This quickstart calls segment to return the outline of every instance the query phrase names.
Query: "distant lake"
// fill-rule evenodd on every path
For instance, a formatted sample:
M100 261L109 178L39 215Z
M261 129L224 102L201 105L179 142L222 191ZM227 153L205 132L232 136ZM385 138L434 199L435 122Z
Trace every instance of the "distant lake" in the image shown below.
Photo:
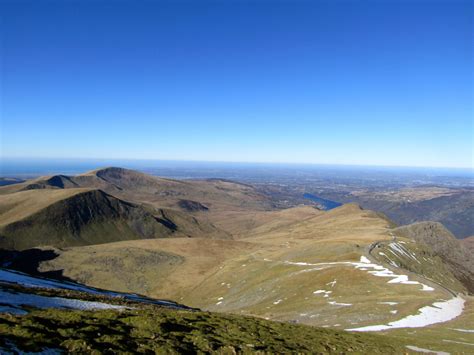
M333 209L342 205L342 203L337 202L321 198L314 195L313 194L305 193L303 196L304 198L309 199L321 205L322 205L324 210L329 210Z

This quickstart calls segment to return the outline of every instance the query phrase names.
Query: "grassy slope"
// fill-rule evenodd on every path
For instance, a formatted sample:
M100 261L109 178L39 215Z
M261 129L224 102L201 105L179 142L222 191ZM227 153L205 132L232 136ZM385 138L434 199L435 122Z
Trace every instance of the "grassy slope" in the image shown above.
M370 275L367 271L357 270L351 266L336 265L318 270L309 266L288 265L284 261L315 263L345 261L358 261L361 255L366 255L370 244L382 240L390 241L390 224L376 213L362 210L357 205L348 205L328 212L320 212L299 222L288 223L284 226L277 219L259 225L249 237L234 241L211 241L200 239L173 239L115 243L102 246L92 246L85 248L72 248L62 252L60 258L42 264L43 271L64 269L65 276L82 281L93 286L101 286L118 290L131 291L112 268L100 266L102 272L98 273L88 268L97 268L91 260L109 260L110 253L121 256L124 250L131 247L155 252L165 252L180 256L183 262L166 269L159 264L150 263L142 267L148 287L141 290L152 297L173 299L188 305L214 311L253 315L263 318L344 329L359 326L387 323L417 312L420 307L431 304L440 298L447 299L452 296L444 290L406 271L394 270L399 273L408 274L411 280L418 280L436 287L436 291L422 292L418 285L387 284L387 279ZM120 269L120 273L133 280L135 266L131 264ZM327 298L312 293L321 289L333 291ZM384 301L397 302L396 307L379 303ZM333 305L328 302L352 304L348 307ZM153 270L161 270L156 278ZM330 285L335 279L337 284Z
M142 208L117 199L98 190L72 189L65 190L32 190L5 195L0 197L0 222L2 226L0 243L1 247L21 250L40 245L52 245L60 247L71 245L80 245L104 243L122 240L161 236L169 236L173 231L167 225L162 223Z
M258 193L250 186L219 180L205 181L181 181L158 178L130 170L115 168L107 168L75 176L58 175L39 178L12 186L0 187L0 226L3 239L1 246L9 248L25 248L49 244L60 247L76 245L93 244L146 237L189 236L217 239L230 239L232 235L225 230L215 227L213 223L228 219L225 213L244 213L246 219L251 219L250 211L258 212L272 207L269 200ZM62 203L81 193L91 192L98 189L125 201L131 201L159 219L162 226L153 226L152 220L129 223L109 219L104 215L99 223L87 225L71 238L70 226L58 230L48 222L61 220L63 212L59 207L68 208L67 203ZM99 200L90 205L73 207L77 209L89 210L100 204ZM189 207L194 205L203 206L202 211L189 211ZM142 225L149 229L159 229L156 233L141 230ZM74 216L70 214L71 224L75 224ZM67 236L62 240L58 240L59 234ZM57 207L52 211L52 204ZM112 235L118 236L115 240Z
M58 258L42 263L40 271L62 270L65 276L89 285L114 290L119 290L127 292L137 292L159 298L179 299L183 297L199 284L216 272L225 260L236 258L240 255L246 255L257 248L254 244L241 241L223 240L211 240L199 238L176 238L172 239L140 240L70 248L56 251L60 254ZM169 258L153 258L149 255L169 255Z
M260 194L251 186L222 180L184 181L161 178L131 170L119 168L107 168L91 171L77 176L49 176L27 181L23 183L4 187L0 187L0 195L7 194L27 189L57 189L78 187L100 189L120 198L137 203L142 203L161 208L172 208L181 209L178 201L185 200L197 201L208 207L210 212L226 210L263 210L271 208L271 203L266 197Z
M414 313L421 307L451 296L438 286L434 292L421 292L416 285L387 284L387 280L350 267L338 265L320 269L286 264L286 261L314 263L345 261L358 261L361 255L366 255L370 244L381 240L390 241L391 224L381 216L373 212L362 210L355 205L349 205L327 212L322 212L304 207L280 212L264 211L266 205L245 186L221 181L208 182L195 182L192 189L177 187L171 180L167 190L157 190L150 196L149 185L144 184L133 192L133 196L152 206L175 203L184 197L201 202L210 208L209 212L196 212L196 216L203 216L239 237L239 241L211 241L202 239L148 240L73 248L63 251L59 258L41 265L44 270L63 270L66 276L83 281L87 284L119 290L130 291L137 287L145 293L154 297L174 299L189 305L222 312L242 313L270 319L298 322L310 325L343 328L386 323ZM332 290L329 298L312 294L317 289ZM180 261L175 263L163 258L145 255L174 255ZM116 263L126 255L130 262L120 264L120 276ZM410 275L410 279L427 282L406 271L393 271ZM328 302L351 303L351 307L339 307ZM399 302L396 306L382 305L381 301ZM424 270L433 274L432 265L423 265ZM113 178L109 176L107 184L117 185ZM141 279L135 277L137 268L141 270ZM129 184L141 186L132 177ZM449 271L443 277L449 278ZM399 312L393 316L392 310ZM97 174L91 173L95 180ZM250 202L242 203L247 198ZM329 286L336 279L336 284Z
M0 195L0 247L19 250L44 245L50 245L58 247L85 245L146 238L160 238L174 236L182 237L186 236L214 238L231 238L228 234L219 230L204 220L199 221L194 217L181 211L166 209L158 209L140 206L118 199L99 190L80 188L71 188L67 189L35 189Z
M138 353L178 353L215 352L224 354L249 353L257 351L276 353L298 352L313 353L362 353L381 354L402 353L403 347L392 339L375 335L357 334L261 320L249 317L216 314L203 312L177 311L165 309L149 308L144 310L116 311L97 311L93 312L49 310L43 311L34 311L25 316L0 315L0 346L7 341L12 342L24 351L37 351L47 348L57 348L79 353L127 353L132 350Z
M398 235L407 237L415 241L420 245L425 245L429 247L433 250L433 256L435 255L443 261L443 262L456 277L457 279L461 280L470 293L474 293L474 260L471 252L461 241L457 239L441 224L437 222L420 222L396 228L394 232Z
M32 190L19 192L0 196L0 226L4 226L11 223L25 218L33 214L38 212L54 203L84 192L90 191L90 189L72 189L62 190Z

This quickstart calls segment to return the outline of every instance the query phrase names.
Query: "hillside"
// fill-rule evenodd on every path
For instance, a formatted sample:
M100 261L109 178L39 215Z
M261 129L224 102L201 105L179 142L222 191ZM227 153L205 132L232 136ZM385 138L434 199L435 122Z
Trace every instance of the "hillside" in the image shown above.
M472 237L468 237L461 240L461 242L464 246L466 248L472 253L474 253L474 236L470 236Z
M189 204L198 203L207 208L199 208L204 211L263 209L271 208L271 201L266 197L256 192L253 187L228 181L216 179L196 181L185 181L161 178L149 175L137 171L121 168L111 167L96 170L73 176L58 175L38 178L21 183L0 188L0 195L15 192L34 189L53 189L86 188L100 189L115 196L132 202L149 204L155 207L162 207L173 208L189 212Z
M414 240L421 244L429 246L434 253L433 256L439 256L457 279L461 280L468 290L474 294L474 260L472 257L472 252L464 246L462 242L454 237L442 224L434 222L420 222L409 225L400 227L394 230L397 235L409 238Z
M370 351L375 354L385 354L398 353L406 348L394 339L374 335L358 334L269 321L256 318L205 312L168 301L151 299L131 294L119 294L80 285L30 277L23 274L0 269L0 284L2 288L2 311L8 310L10 314L0 313L0 353L15 351L19 353L31 352L54 353L66 351L76 353L117 353L133 351L140 353L193 353L200 352L237 353L260 352L283 353L291 352L308 353L337 353Z
M0 195L0 219L2 230L17 226L2 242L35 241L34 245L56 245L60 248L45 247L21 252L4 252L9 267L120 292L136 293L159 299L169 299L210 312L256 317L260 319L357 332L384 332L405 340L413 327L420 336L402 344L440 351L456 348L462 353L470 345L463 345L463 334L452 329L471 329L473 321L467 279L441 251L447 248L459 258L451 243L458 242L437 224L427 224L427 228L416 226L398 228L383 214L349 203L325 212L307 205L281 210L274 210L265 197L256 193L252 187L223 180L197 181L179 181L157 178L127 170L111 168L65 178L44 179L46 188L22 188ZM23 261L30 257L34 267L24 269ZM31 247L12 243L9 248L25 249ZM439 237L435 243L421 240L425 234L429 241ZM99 184L108 190L97 190Z
M195 219L180 212L163 209L148 210L138 205L121 200L102 191L79 188L67 189L35 189L0 195L0 247L20 250L43 245L49 245L59 247L106 243L124 240L148 238L160 238L174 236L211 236L216 235L217 231L212 225L205 223L197 223Z
M99 189L116 198L139 205L148 210L166 211L167 216L172 215L172 219L185 235L225 239L231 238L233 232L240 233L240 227L233 224L237 223L237 219L244 224L253 219L253 213L260 213L274 209L271 199L259 193L252 186L216 179L193 181L184 181L159 178L131 170L113 167L96 170L79 175L71 176L59 175L43 177L8 186L0 187L0 199L8 199L9 195L31 191L45 190L43 196L61 194L60 190L91 189Z
M467 291L454 277L449 268L439 257L435 257L432 249L409 238L400 237L394 242L392 224L385 217L350 203L327 212L303 207L254 215L255 226L244 225L237 240L208 240L199 238L149 239L70 248L55 251L59 256L39 264L39 271L46 273L61 272L62 276L88 285L104 287L112 290L143 293L150 297L170 299L208 311L253 316L260 318L334 329L381 329L405 339L404 344L440 351L449 351L453 346L442 339L463 343L463 333L450 330L451 328L470 329L474 320L469 314L472 304L469 297L456 295ZM404 325L417 327L416 331L420 336L407 342L407 338L410 328L398 328ZM458 344L454 347L465 352L470 346ZM431 335L434 331L439 335L435 340ZM441 312L436 317L432 312ZM301 213L301 220L295 217Z
M473 189L425 187L421 186L412 188L378 191L369 190L336 192L330 191L319 192L319 195L328 199L345 203L352 202L358 203L365 208L382 212L399 225L405 225L423 221L435 221L441 223L459 239L474 235L474 193Z

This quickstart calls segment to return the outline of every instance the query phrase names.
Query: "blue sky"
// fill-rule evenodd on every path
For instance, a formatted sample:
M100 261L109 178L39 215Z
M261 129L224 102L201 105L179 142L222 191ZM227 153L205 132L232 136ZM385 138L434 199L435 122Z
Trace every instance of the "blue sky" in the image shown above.
M0 1L1 52L1 157L59 157L274 162L420 166L473 167L473 6L471 1L392 1L388 0L368 1L94 1L16 1Z

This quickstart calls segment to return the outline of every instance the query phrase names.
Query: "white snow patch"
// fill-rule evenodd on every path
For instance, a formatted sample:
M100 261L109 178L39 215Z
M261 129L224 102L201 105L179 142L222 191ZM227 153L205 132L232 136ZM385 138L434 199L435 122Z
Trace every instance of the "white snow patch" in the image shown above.
M403 246L396 243L390 243L389 246L391 249L397 252L401 255L403 255L410 258L414 260L420 264L419 260L416 258L415 254L404 248Z
M424 327L433 324L446 322L459 316L463 310L465 301L462 297L458 296L446 301L440 302L436 302L429 306L422 307L417 314L408 316L397 321L391 322L385 325L378 325L349 329L349 331L379 331L400 328L413 328Z
M328 267L336 265L353 266L359 270L366 271L370 274L379 277L388 277L393 279L387 282L390 283L397 283L411 285L421 285L421 291L434 291L434 288L417 281L410 281L407 275L399 275L381 265L373 263L365 256L361 256L359 262L349 262L345 261L339 262L315 263L315 264L304 262L298 262L284 261L283 263L288 265L305 266ZM395 243L391 243L403 253L410 256L405 250ZM306 269L297 273L312 271L315 269ZM392 261L389 262L394 266L398 268L398 265ZM411 257L416 259L412 254ZM331 282L326 285L329 285L333 282ZM335 283L336 280L332 281Z
M395 314L399 313L398 312L397 310L391 310L390 313Z
M470 333L474 333L474 330L472 329L462 329L456 328L452 328L450 329L455 330L461 332Z
M21 272L5 269L0 269L0 283L18 284L26 287L71 290L98 295L103 295L111 297L122 297L129 300L145 303L155 304L177 308L183 308L183 307L173 302L167 301L150 299L133 294L108 291L98 289L64 281L59 281L43 278L30 276Z
M18 292L14 292L0 291L0 298L4 304L17 309L21 309L21 306L32 306L38 308L61 308L83 310L110 309L130 309L130 307L108 304L109 303L87 301L58 297L50 297Z
M378 304L392 305L396 305L399 303L397 302L392 302L386 301L388 302L378 302Z
M435 351L415 346L413 346L409 345L405 347L411 350L419 352L432 354L439 355L449 355L451 354L446 352L440 351Z
M280 299L272 303L275 305L276 305L282 302L284 300Z
M326 285L330 285L331 287L335 287L334 286L337 282L336 278L334 281L333 279L333 281L326 284Z
M467 345L474 346L474 343L461 342L457 341L443 339L443 342L455 343L458 344Z
M333 301L329 301L328 303L332 305L339 306L352 306L352 304L348 303L340 303Z

